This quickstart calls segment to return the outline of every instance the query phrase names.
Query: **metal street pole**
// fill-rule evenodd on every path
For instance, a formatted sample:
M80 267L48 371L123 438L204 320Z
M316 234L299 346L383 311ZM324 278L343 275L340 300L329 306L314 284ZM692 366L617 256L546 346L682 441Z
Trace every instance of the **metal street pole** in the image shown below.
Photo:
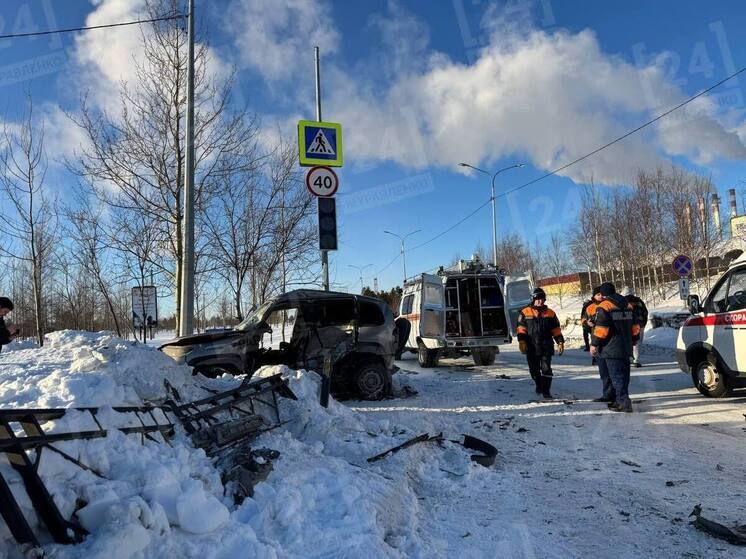
M405 251L404 240L408 237L416 233L422 231L419 229L403 235L404 236L388 231L383 232L396 237L400 240L400 252L402 259L404 279L403 280L403 286L406 281L407 275L406 268L406 264Z
M193 333L194 303L194 79L194 22L195 0L189 0L188 29L187 93L186 133L184 183L183 218L183 250L181 266L181 277L179 335L186 336Z
M464 167L467 167L492 177L491 182L491 194L492 216L492 228L493 250L493 264L496 269L497 267L497 233L496 210L496 203L495 180L499 174L510 169L524 167L524 163L515 164L498 170L494 174L466 163L461 162L457 165Z
M348 266L358 270L359 274L360 283L361 295L364 288L363 275L363 271L367 268L372 266L372 264L367 264L367 265L360 267L361 266L352 265L348 265Z
M322 122L321 105L320 70L320 60L319 47L315 45L314 49L315 71L316 112L316 118L318 122ZM329 270L328 251L324 250L321 250L322 280L323 289L329 292Z

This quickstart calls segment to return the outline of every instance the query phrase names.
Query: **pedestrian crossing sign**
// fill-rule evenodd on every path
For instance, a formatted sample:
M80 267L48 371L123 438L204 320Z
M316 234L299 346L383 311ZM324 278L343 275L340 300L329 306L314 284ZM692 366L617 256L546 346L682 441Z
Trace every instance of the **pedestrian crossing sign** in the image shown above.
M298 124L299 158L300 166L315 166L319 165L335 167L343 167L342 138L341 124L337 123L300 120Z

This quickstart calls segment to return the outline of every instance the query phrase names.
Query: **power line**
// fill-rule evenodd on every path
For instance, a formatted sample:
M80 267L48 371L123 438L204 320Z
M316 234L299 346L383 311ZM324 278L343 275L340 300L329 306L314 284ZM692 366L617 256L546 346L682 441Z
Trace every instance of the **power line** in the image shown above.
M724 83L736 77L746 71L746 66L738 70L711 86L703 90L668 110L651 119L643 124L590 152L533 180L496 195L496 198L502 197L527 187L556 174L592 156L640 131L715 89ZM407 253L427 245L448 233L460 225L490 203L491 199L482 204L469 214L445 230L428 240L403 251ZM399 254L375 275L380 274L387 269L399 258Z
M507 196L509 194L520 190L558 173L588 158L636 133L660 120L711 91L742 73L746 70L746 66L737 71L708 88L703 90L679 104L619 137L584 155L533 180L496 195L496 198Z
M0 35L0 39L6 39L47 35L61 33L76 32L99 29L134 25L179 19L186 17L184 14L174 14L176 15L165 16L156 18L123 22L82 27L53 30L13 34Z

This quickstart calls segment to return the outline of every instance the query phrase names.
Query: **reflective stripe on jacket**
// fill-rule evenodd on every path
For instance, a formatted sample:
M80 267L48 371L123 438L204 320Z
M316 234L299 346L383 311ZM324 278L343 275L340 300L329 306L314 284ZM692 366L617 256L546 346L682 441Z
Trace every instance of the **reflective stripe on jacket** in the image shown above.
M591 345L596 346L602 357L624 359L632 356L632 348L639 338L640 326L635 319L633 308L623 297L615 294L607 298L596 306Z
M518 318L517 335L519 341L526 341L530 352L541 355L552 355L554 351L554 343L565 343L558 318L554 311L545 306L540 307L528 306L521 311Z

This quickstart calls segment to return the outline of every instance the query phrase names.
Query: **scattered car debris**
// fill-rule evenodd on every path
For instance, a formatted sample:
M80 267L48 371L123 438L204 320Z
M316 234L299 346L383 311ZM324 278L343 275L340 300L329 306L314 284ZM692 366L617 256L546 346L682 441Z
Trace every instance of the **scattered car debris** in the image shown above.
M697 504L688 517L696 517L690 523L700 530L714 537L728 542L734 545L746 545L746 526L739 526L732 529L725 526L717 522L713 521L701 516L702 509L701 504Z
M427 432L416 437L412 438L397 446L389 449L385 451L367 459L367 462L372 463L388 457L402 450L410 447L416 444L426 442L442 442L444 434L440 433L438 435L430 436Z
M482 453L483 454L471 454L471 461L486 467L492 466L495 462L498 452L497 448L490 444L475 437L468 435L463 435L463 441L452 441L462 445L464 448Z
M464 440L450 440L450 442L461 445L466 449L476 451L481 454L471 454L471 461L486 467L493 465L496 459L498 452L496 447L482 440L470 435L462 435ZM402 450L417 444L427 442L435 442L442 443L444 439L442 432L431 437L427 432L416 437L410 439L401 444L367 459L367 462L372 463L388 457Z
M684 484L689 483L689 480L678 480L674 481L666 481L666 486L668 487L672 487Z
M160 405L103 408L121 415L122 426L105 430L98 417L99 407L45 409L0 409L0 451L20 477L35 513L56 543L71 544L81 542L88 532L75 520L66 520L38 473L45 448L98 477L104 476L79 460L52 445L57 442L106 438L110 430L117 430L127 435L139 435L142 443L146 440L169 444L177 423L181 424L197 446L203 448L207 454L229 462L231 467L225 476L240 487L236 498L253 494L253 484L270 473L266 467L259 467L276 455L259 452L247 452L246 445L258 434L281 423L277 395L297 399L281 375L277 374L251 382L245 381L240 386L194 402L180 403L180 395L172 386L166 385L167 392L173 397ZM4 476L0 472L0 513L17 543L38 547L40 543ZM92 427L84 431L63 431L45 432L43 424L63 419L68 412L88 415ZM275 425L268 425L256 411L257 402L275 412ZM239 452L233 452L240 442Z
M265 480L273 469L272 461L280 457L280 452L272 449L251 449L245 442L240 452L232 452L223 459L218 461L218 466L224 473L222 480L228 494L232 495L235 504L240 505L246 498L254 496L254 486L258 483Z
M508 375L504 374L500 374L495 377L497 378L507 380L511 379L512 378Z
M716 464L716 470L719 471L724 471L725 469L722 465L718 464Z
M642 466L632 461L622 459L622 460L619 461L624 464L632 467L639 468Z

